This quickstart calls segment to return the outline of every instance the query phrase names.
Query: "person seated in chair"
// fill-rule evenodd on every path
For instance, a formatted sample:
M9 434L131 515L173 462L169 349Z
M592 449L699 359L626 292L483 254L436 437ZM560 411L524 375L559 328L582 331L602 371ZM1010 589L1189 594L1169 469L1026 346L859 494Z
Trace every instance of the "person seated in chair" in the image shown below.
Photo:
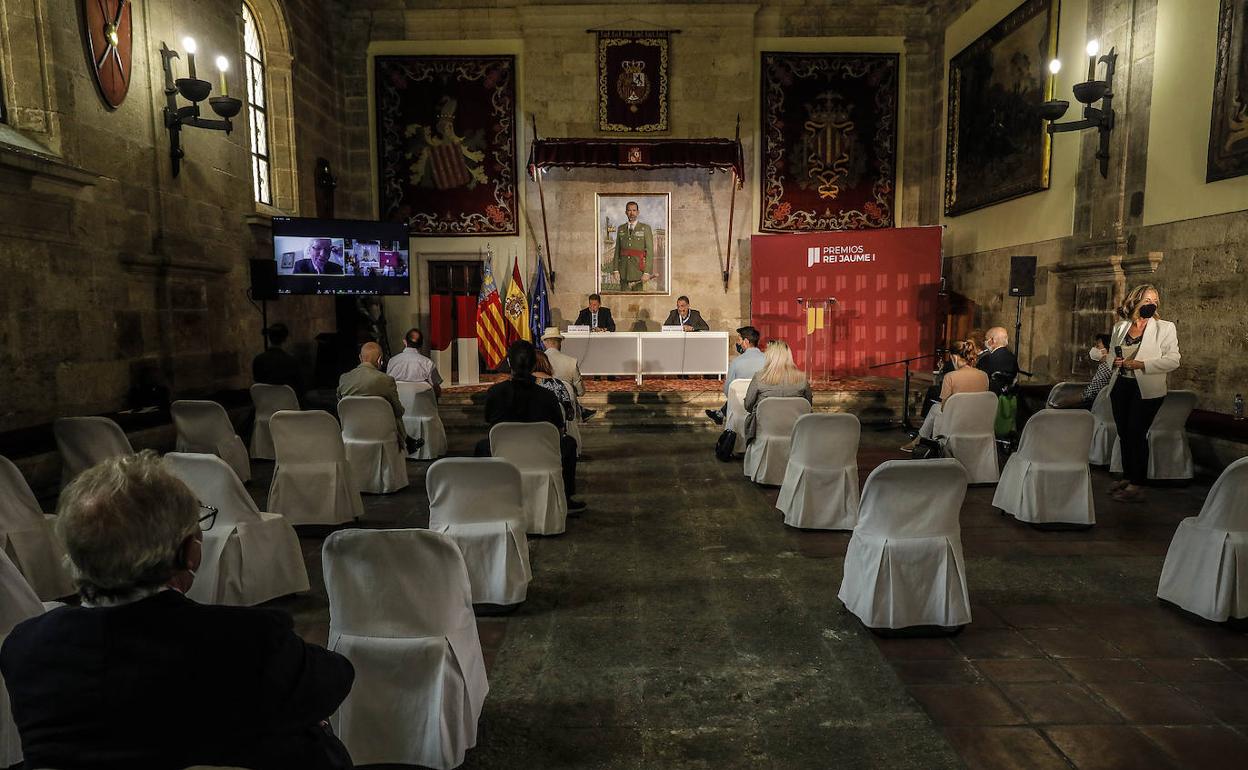
M337 397L339 401L348 396L380 396L388 401L394 414L399 446L401 450L405 449L408 454L414 452L423 445L423 439L412 439L407 436L403 425L404 407L399 398L395 379L381 370L382 349L376 342L368 342L361 346L359 357L360 365L341 375L337 391Z
M677 307L670 312L663 326L681 326L685 332L709 331L710 327L703 319L698 311L690 309L690 299L682 294L677 300Z
M271 770L295 767L314 770L352 767L348 753L324 722L348 696L355 672L347 658L300 639L287 613L270 609L201 605L185 597L203 557L203 529L211 528L217 512L203 505L151 450L108 459L81 474L61 494L56 525L65 544L82 606L63 606L17 625L4 642L0 663L28 768L180 768L195 765L234 766Z
M975 365L989 377L989 390L999 395L1016 380L1019 370L1018 363L1015 355L1007 346L1009 342L1007 331L1001 327L993 327L986 333L984 342L985 350Z
M404 337L405 349L390 360L387 365L386 373L397 381L420 383L427 383L431 386L435 399L440 398L442 378L433 361L419 351L423 342L423 335L418 328L411 328Z
M616 332L616 325L612 317L610 308L602 307L600 294L589 294L587 307L580 310L575 325L590 327L591 332Z
M774 339L768 343L765 351L763 367L753 376L744 398L744 406L747 412L743 432L747 442L753 440L757 431L757 409L760 402L768 397L802 397L813 405L813 393L806 376L795 364L791 350L784 340Z
M255 356L252 363L253 381L257 383L276 385L287 385L294 390L298 400L302 405L306 391L306 383L298 360L283 348L289 336L289 328L281 322L270 325L265 332L269 343L268 349Z
M745 326L737 329L738 338L736 348L739 355L730 363L723 389L726 402L717 410L705 410L705 414L717 425L723 425L727 415L729 391L731 383L737 379L751 379L764 366L765 356L758 346L760 335L754 326Z
M913 452L922 439L934 440L936 425L942 412L941 405L947 398L956 393L975 393L989 390L988 374L976 367L976 348L973 341L967 340L957 342L947 350L947 355L954 368L943 376L941 386L939 402L934 404L928 412L918 434L914 439L899 448L905 452Z
M546 345L545 353L550 363L553 376L569 384L578 398L585 395L585 388L578 361L575 357L562 352L561 348L564 338L555 327L548 327L542 335L542 342ZM595 414L597 410L581 407L581 422L587 421Z

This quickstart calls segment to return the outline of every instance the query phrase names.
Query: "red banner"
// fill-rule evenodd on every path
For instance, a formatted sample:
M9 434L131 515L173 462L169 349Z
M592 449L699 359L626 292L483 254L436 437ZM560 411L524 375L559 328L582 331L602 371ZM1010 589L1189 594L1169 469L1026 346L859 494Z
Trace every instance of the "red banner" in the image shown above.
M797 363L817 377L859 375L898 376L901 366L868 371L870 366L934 352L940 309L937 295L940 287L942 227L924 227L803 234L759 235L751 237L751 282L752 322L764 339L783 338L793 349ZM813 355L808 369L806 357L808 349Z

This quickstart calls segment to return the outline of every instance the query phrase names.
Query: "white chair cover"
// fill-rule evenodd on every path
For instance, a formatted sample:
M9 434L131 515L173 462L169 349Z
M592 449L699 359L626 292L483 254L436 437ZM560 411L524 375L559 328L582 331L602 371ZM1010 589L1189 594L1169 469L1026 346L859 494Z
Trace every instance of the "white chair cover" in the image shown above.
M931 460L885 461L869 475L863 491L858 523L848 546L839 598L867 627L895 629L928 625L952 627L970 623L971 617L960 535L959 512L966 492L967 476L963 466L951 457Z
M392 493L409 485L404 448L400 448L393 410L388 400L378 396L349 396L339 400L338 409L342 424L343 443L356 485L360 491L378 494Z
M1149 447L1148 478L1158 480L1191 479L1194 475L1194 466L1185 427L1187 420L1197 403L1197 396L1194 391L1174 390L1166 395L1147 435ZM1122 472L1120 438L1114 442L1110 466L1111 472Z
M6 458L0 456L0 551L5 552L42 601L68 596L76 591L69 571L64 547L53 531L55 515L44 514L32 491L17 467Z
M574 407L573 411L574 417L570 420L565 420L566 433L576 442L577 448L577 456L579 457L581 453L582 441L582 436L580 428L580 408L578 399L570 383L566 381L560 380L571 397Z
M308 590L309 582L301 548L295 530L280 514L261 512L229 465L216 456L206 454L170 453L164 457L171 470L186 484L202 503L219 509L214 526L204 533L202 562L188 596L199 603L238 606L252 606L274 598Z
M803 397L774 397L761 400L756 407L756 433L754 439L746 445L743 471L755 484L780 485L784 479L789 459L793 428L798 418L811 412L811 404Z
M1164 563L1157 596L1209 620L1217 622L1248 617L1248 458L1241 458L1227 467L1212 487L1198 516L1183 519L1174 535Z
M276 458L269 423L272 414L283 410L298 411L300 407L296 393L290 386L256 383L251 386L250 391L255 413L253 430L250 445L251 458L272 460Z
M532 576L527 539L525 533L522 482L519 470L508 461L498 458L446 458L435 462L427 469L426 484L430 505L430 529L446 535L457 544L464 557L470 580L473 602L506 605L524 602Z
M747 412L744 407L744 397L752 380L738 377L729 384L725 425L725 429L734 431L736 435L736 442L734 446L734 454L739 454L744 452L746 448L746 440L744 434L744 425Z
M860 435L860 423L854 415L846 413L804 414L794 424L790 457L776 506L784 513L784 522L789 526L808 529L833 529L852 530L857 523L859 503L859 484L856 458Z
M179 453L202 453L215 455L225 460L244 484L251 478L249 453L241 438L237 435L225 409L217 402L200 400L177 400L171 406L171 413L177 436L176 448Z
M430 383L396 382L400 401L404 407L405 413L403 419L404 428L408 436L414 439L423 438L426 443L416 451L408 456L413 459L435 459L445 455L448 449L445 429L440 417L436 400Z
M32 588L4 552L0 550L0 646L15 626L28 619L42 614L45 608ZM23 760L20 738L14 721L5 681L0 677L0 767L12 767Z
M283 515L290 524L339 524L363 516L363 503L348 463L338 422L325 411L279 411L270 418L270 426L276 452L276 463L267 507Z
M111 457L135 453L127 437L117 423L105 417L91 416L57 418L53 424L53 432L62 461L62 486L66 485L81 472Z
M965 467L970 483L974 484L998 482L999 474L994 429L994 422L997 410L998 396L991 392L974 393L956 393L944 400L939 418L936 425L936 432L941 441L944 456L956 458Z
M492 427L489 434L492 456L502 458L517 467L521 474L527 532L531 534L556 535L566 530L567 502L563 480L560 449L560 436L557 428L549 423L537 423L499 423Z
M473 610L469 579L462 555L450 537L425 530L354 530L337 531L327 538L323 550L325 581L330 607L329 649L345 655L356 669L352 692L329 721L358 766L383 763L415 764L438 769L457 767L476 742L478 720L489 688Z
M1025 522L1043 524L1054 523L1095 524L1095 514L1089 467L1086 459L1092 439L1094 419L1089 411L1047 409L1034 414L1025 425L1018 450L1007 461L994 495L993 505Z
M1105 387L1100 390L1091 407L1091 412L1094 418L1094 427L1092 441L1089 453L1089 464L1100 466L1110 465L1117 438L1116 424L1113 416L1110 395L1111 388Z

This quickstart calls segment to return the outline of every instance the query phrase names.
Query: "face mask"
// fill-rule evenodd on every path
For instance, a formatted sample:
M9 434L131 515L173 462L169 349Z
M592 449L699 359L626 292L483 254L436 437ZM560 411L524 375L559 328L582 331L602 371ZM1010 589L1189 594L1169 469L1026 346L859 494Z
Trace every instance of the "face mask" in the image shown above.
M1157 310L1157 304L1152 303L1141 306L1139 309L1139 317L1146 319L1153 317Z
M736 343L735 348L738 354L740 354L744 352L744 348L742 344L740 343Z
M1099 363L1103 359L1107 352L1095 347L1089 350L1089 357L1091 361Z

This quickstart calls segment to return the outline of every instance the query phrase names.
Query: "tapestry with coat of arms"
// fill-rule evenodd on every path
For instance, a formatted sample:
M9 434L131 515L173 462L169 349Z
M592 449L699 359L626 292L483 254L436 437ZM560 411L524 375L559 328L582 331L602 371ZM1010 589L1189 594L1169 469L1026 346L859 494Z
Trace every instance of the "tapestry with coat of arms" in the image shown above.
M803 232L894 227L899 62L897 54L763 52L761 65L762 197L760 229L765 232Z
M669 88L670 32L598 31L598 56L599 130L615 132L654 132L669 130Z
M374 75L380 220L407 222L413 236L471 236L518 233L516 177L516 69L514 56L411 56L376 56Z

